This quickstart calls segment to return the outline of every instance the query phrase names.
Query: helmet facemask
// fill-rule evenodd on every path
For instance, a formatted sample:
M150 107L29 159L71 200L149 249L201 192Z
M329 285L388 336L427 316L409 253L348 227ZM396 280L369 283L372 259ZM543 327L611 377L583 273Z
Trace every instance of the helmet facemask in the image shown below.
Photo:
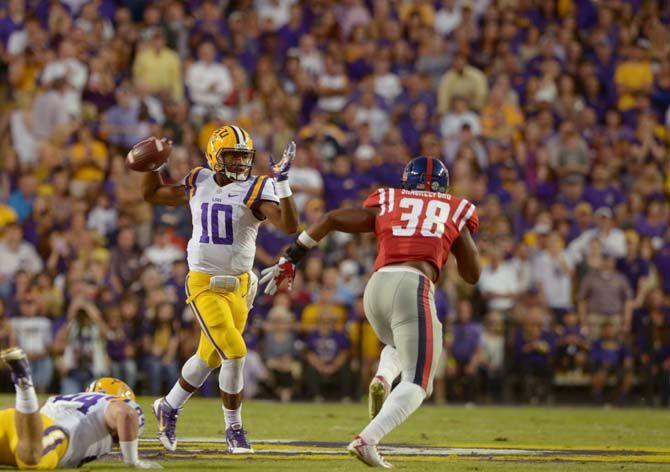
M249 179L253 165L255 155L255 151L251 150L241 150L224 148L216 155L216 163L213 170L216 172L222 172L229 179L233 181L239 181L243 182Z

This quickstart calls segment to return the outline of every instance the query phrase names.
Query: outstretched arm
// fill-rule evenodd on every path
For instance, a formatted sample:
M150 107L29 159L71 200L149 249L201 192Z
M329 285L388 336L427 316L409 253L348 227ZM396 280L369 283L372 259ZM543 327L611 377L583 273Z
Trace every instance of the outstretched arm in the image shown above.
M106 426L112 435L118 438L119 444L124 462L131 466L139 468L162 468L159 464L149 461L144 461L139 459L138 447L139 427L139 417L137 411L128 404L121 400L112 402L108 405L104 413Z
M332 231L338 231L348 233L360 233L373 232L375 229L375 218L379 209L355 208L345 208L331 211L323 215L320 220L309 227L306 232L312 239L318 242Z
M467 282L471 284L477 283L481 273L478 250L471 236L469 229L465 226L451 248L451 252L456 257L459 275Z
M144 174L142 182L142 190L144 200L152 204L172 206L180 206L188 203L185 185L164 185L160 176L160 171L158 171L148 172Z
M348 208L335 210L327 213L316 223L312 224L307 230L302 232L287 250L285 255L281 257L276 265L264 269L259 284L268 284L265 289L266 293L273 294L286 279L289 284L289 288L295 274L295 267L319 241L332 231L339 231L349 233L362 233L374 231L378 208Z

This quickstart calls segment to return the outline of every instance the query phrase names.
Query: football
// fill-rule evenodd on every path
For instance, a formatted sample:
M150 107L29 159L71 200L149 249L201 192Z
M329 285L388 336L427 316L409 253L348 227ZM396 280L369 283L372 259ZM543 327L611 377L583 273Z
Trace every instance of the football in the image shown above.
M149 172L158 169L162 164L166 162L171 152L172 144L170 140L151 137L136 144L129 152L126 157L126 163L127 167L133 170L141 172Z

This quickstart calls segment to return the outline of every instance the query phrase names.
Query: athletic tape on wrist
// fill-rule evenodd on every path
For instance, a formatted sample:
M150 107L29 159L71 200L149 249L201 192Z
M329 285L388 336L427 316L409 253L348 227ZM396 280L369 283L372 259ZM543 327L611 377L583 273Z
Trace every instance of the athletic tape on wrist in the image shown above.
M298 237L298 241L303 245L308 248L312 248L318 245L318 241L314 240L306 231L302 231Z
M287 198L291 196L292 196L292 192L290 188L289 181L287 180L277 181L276 188L277 194L280 199Z
M138 448L138 439L131 441L120 441L119 444L122 455L124 462L132 465L135 464L139 461Z

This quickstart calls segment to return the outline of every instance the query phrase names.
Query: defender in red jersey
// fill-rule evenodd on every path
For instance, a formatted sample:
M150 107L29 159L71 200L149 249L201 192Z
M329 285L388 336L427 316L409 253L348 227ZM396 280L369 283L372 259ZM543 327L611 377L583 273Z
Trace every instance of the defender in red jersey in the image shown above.
M377 374L370 386L370 423L348 446L349 452L368 465L387 468L391 467L378 452L377 445L382 438L414 412L431 392L438 359L442 350L442 326L436 315L433 282L437 281L450 252L456 257L459 273L465 281L475 284L480 274L477 249L471 236L479 224L475 206L466 200L447 194L449 179L446 167L437 159L421 156L411 161L404 170L401 189L381 188L364 201L364 208L340 209L328 213L302 233L276 265L264 270L260 283L267 283L266 293L275 293L278 287L287 282L290 290L296 264L332 230L352 233L375 232L378 240L378 253L373 274L365 288L364 301L366 317L384 345ZM401 382L389 393L392 383L401 374Z
M442 267L446 262L452 245L459 237L462 230L466 225L471 232L479 225L475 205L466 200L444 193L388 188L383 188L378 190L365 200L363 207L368 208L380 208L375 223L375 233L378 239L378 253L374 270L388 265L413 260L431 262L438 271L438 278Z

